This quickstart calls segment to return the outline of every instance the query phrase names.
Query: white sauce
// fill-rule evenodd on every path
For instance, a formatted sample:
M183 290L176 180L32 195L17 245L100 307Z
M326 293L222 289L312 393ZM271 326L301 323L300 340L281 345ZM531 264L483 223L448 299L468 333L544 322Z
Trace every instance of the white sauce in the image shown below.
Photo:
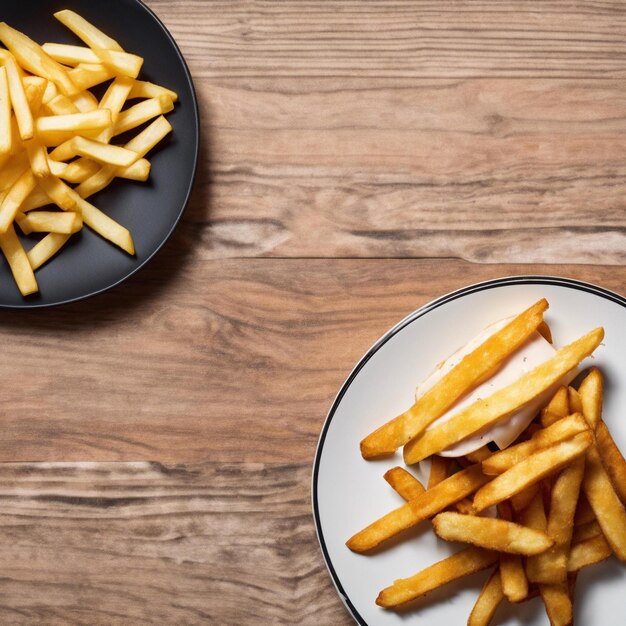
M429 430L447 421L456 414L480 399L487 397L515 381L522 375L552 357L556 351L538 332L534 332L526 343L507 359L496 373L458 401L445 413L429 426ZM570 383L579 371L574 369L547 390L515 412L505 417L484 431L463 440L439 453L441 456L454 457L465 455L492 441L501 449L511 444L523 431L561 385ZM508 318L491 325L442 363L437 368L416 390L416 399L422 396L467 355L473 351L490 336L505 326L512 318Z

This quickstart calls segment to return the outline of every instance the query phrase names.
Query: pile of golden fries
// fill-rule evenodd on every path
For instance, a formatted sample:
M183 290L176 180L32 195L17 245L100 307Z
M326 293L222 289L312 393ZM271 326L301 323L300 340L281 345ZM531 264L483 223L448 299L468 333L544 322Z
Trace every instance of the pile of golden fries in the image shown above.
M382 457L404 445L404 459L408 465L430 457L431 467L427 489L407 470L398 466L384 474L387 481L407 503L385 515L348 539L347 546L362 554L423 521L431 519L434 532L443 540L464 542L470 546L408 578L397 580L379 593L376 603L388 609L406 604L447 583L486 568L493 568L468 619L468 626L487 626L503 599L516 604L540 595L552 626L567 626L573 624L573 599L577 572L614 554L622 561L626 560L626 463L602 418L603 382L600 370L592 368L577 389L562 385L547 405L511 446L499 451L487 445L460 458L438 456L446 448L493 425L556 384L599 346L605 334L600 327L556 352L554 356L487 398L479 399L447 421L426 429L459 399L494 373L544 322L548 302L543 299L519 315L473 350L407 411L368 435L360 444L364 458Z
M34 272L59 251L72 235L86 225L131 255L135 253L133 240L129 231L86 200L116 178L146 181L150 172L150 162L143 157L173 129L163 115L173 109L177 94L169 89L137 79L143 62L141 57L125 52L119 44L74 12L65 10L53 14L87 46L46 43L42 46L5 23L0 23L0 40L7 48L0 48L0 245L23 296L39 291ZM23 234L48 233L26 253L15 229L15 222ZM151 120L150 124L123 145L113 145L110 140ZM89 89L111 81L100 101ZM123 110L127 101L140 98L139 102ZM50 204L61 210L37 210Z

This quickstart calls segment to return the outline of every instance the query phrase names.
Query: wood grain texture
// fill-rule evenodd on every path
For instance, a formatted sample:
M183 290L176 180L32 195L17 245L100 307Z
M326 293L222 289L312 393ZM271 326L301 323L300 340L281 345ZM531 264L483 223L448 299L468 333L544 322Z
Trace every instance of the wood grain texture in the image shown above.
M559 2L358 2L146 0L176 38L189 64L198 92L203 132L198 179L190 206L171 240L148 266L122 286L92 300L46 311L0 312L1 437L0 444L0 624L14 625L301 625L347 626L352 623L329 580L315 536L309 497L311 464L321 425L334 395L354 364L380 335L415 308L450 290L499 276L534 273L570 276L626 293L626 4L617 1Z
M0 442L0 461L140 459L179 463L207 461L287 463L312 459L318 434L333 396L356 362L380 335L413 310L434 297L465 285L498 276L525 273L566 275L591 280L620 292L626 283L626 267L478 265L465 262L369 259L263 259L211 261L192 260L166 286L161 283L185 239L179 232L161 256L127 285L99 298L97 307L89 301L46 312L5 312L0 318L0 342L3 347L0 374L5 389L0 407L3 417L3 436Z
M190 64L210 129L204 179L210 187L211 213L195 225L203 228L203 257L280 256L457 258L478 262L623 264L626 260L626 98L624 89L626 6L619 2L583 3L454 2L353 3L341 0L321 3L296 2L172 3L155 0L152 5L177 37Z
M0 496L3 504L0 519L0 551L3 561L1 581L0 614L3 624L115 625L214 624L237 626L246 623L286 625L349 624L350 620L334 597L312 528L307 484L310 479L310 465L214 464L171 466L145 462L113 463L84 463L0 464Z

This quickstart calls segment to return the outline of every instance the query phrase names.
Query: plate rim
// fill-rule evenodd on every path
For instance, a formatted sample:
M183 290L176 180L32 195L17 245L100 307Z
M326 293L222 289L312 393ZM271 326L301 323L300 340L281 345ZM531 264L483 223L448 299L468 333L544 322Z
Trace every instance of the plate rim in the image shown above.
M325 542L320 520L318 494L318 480L321 456L328 429L339 405L348 389L362 368L383 345L410 323L449 302L469 294L498 287L522 284L542 284L566 287L594 294L616 303L626 308L626 297L598 285L576 279L551 275L514 275L481 281L452 291L432 300L410 313L380 337L358 361L341 386L331 405L323 424L314 455L311 484L311 500L316 534L325 564L334 586L341 600L351 617L361 626L370 626L359 613L344 590L341 582L334 568Z
M199 109L196 90L188 65L176 41L166 26L156 13L141 0L122 0L128 3L134 3L146 13L147 17L154 20L170 43L181 64L186 81L190 89L193 120L195 127L195 146L191 176L184 199L171 227L167 232L161 242L133 269L108 285L90 292L73 297L46 303L37 302L29 303L26 297L18 304L4 303L0 301L0 310L25 310L44 309L66 305L88 299L113 289L120 285L146 266L158 253L169 240L180 222L189 202L196 181L201 140L201 131Z

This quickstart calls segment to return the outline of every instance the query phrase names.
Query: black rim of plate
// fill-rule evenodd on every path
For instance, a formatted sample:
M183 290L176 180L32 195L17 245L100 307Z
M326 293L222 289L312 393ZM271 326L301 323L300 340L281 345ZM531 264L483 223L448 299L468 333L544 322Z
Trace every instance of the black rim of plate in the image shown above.
M167 28L156 14L141 0L135 0L136 4L152 19L156 22L171 45L179 60L190 90L196 139L191 176L189 184L179 211L170 229L164 236L162 241L134 268L110 284L94 291L70 298L54 302L38 303L8 304L0 302L0 309L30 309L47 308L64 305L90 298L110 290L118 286L144 267L162 248L170 238L180 221L189 201L196 179L200 145L200 123L197 96L189 68L177 43Z
M559 286L587 292L601 297L618 304L626 309L626 299L620 295L593 284L573 279L553 276L525 275L499 278L470 285L442 296L430 302L411 313L381 337L362 357L343 384L333 403L325 420L318 443L314 460L312 478L312 496L313 514L317 536L326 565L334 585L343 603L356 622L362 626L369 626L348 597L335 570L327 548L320 520L318 496L318 478L321 457L328 429L337 409L349 387L361 370L370 359L386 342L411 323L447 303L472 293L483 291L498 287L525 284L541 284Z

